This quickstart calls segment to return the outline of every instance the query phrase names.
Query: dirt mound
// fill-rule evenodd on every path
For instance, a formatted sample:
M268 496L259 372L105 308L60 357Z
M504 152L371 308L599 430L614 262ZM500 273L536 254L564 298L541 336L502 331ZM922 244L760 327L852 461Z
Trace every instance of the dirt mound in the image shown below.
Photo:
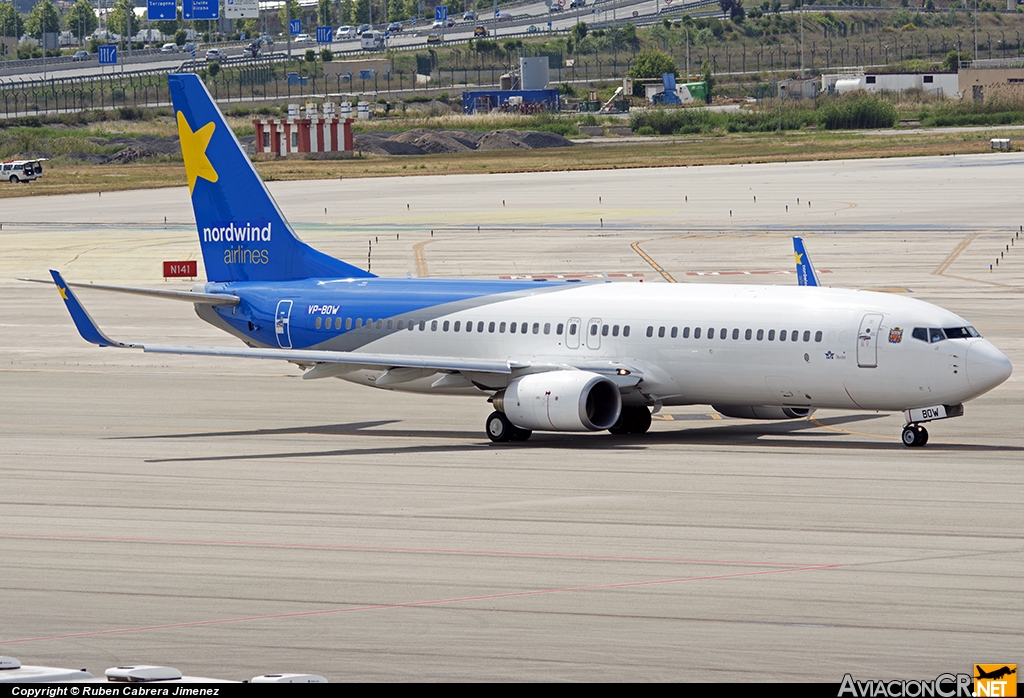
M484 133L469 131L436 131L425 129L416 129L399 133L377 131L355 135L355 149L361 152L382 155L438 154L463 152L473 150L518 149L533 149L569 146L573 143L560 135L546 132L503 130Z
M145 149L151 151L155 154L168 155L172 155L177 154L180 150L179 142L177 138L165 137L149 135L142 135L135 137L117 137L103 143L101 145L135 147Z
M571 146L572 142L559 134L541 131L529 131L525 132L519 132L518 137L519 141L523 143L529 148L534 149L560 147Z
M485 134L478 144L478 150L511 149L525 149L530 148L518 137L522 135L515 131L501 130L503 131L493 131Z
M390 140L415 145L427 154L465 152L474 148L451 136L448 132L438 131L414 130L397 135Z
M354 137L354 150L359 152L382 155L423 155L425 151L413 144L400 141L390 138L383 138L370 134L361 134Z
M130 145L116 153L107 160L107 164L117 164L132 163L141 160L154 157L161 154L156 151L143 145Z

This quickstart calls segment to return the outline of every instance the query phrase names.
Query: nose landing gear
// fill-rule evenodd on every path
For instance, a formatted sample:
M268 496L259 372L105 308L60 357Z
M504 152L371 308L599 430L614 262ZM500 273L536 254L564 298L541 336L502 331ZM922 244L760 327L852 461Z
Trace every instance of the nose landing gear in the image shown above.
M902 441L905 446L910 448L919 447L923 447L928 441L928 432L924 427L918 424L909 424L904 427L902 434Z

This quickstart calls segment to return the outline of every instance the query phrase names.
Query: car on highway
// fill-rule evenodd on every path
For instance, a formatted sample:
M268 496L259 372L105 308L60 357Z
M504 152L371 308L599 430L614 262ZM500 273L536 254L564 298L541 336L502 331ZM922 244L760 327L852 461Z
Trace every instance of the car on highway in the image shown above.
M194 57L197 49L196 44L192 43L185 43L180 50L184 53L189 53Z
M475 27L474 32L474 36L477 37L481 36L485 37L489 35L488 29L483 25Z
M180 50L176 43L166 43L161 46L160 51L162 53L168 54L171 53L176 53Z
M478 18L475 11L468 11L464 13L463 18L464 21L474 21Z
M574 9L584 7L586 6L586 0L571 0L569 5L570 9Z
M549 13L555 13L563 11L563 7L556 2L552 2L549 8Z
M392 22L388 24L387 29L388 32L393 33L402 32L402 25L398 22Z
M365 32L372 30L372 25L365 23L359 26L357 30L357 35L360 36Z
M79 50L74 53L71 58L75 62L86 61L91 58L90 54L84 50Z
M314 43L314 39L308 34L298 34L295 38L295 43Z
M218 61L223 60L227 57L223 50L216 48L212 48L206 51L205 58L208 61Z
M441 44L442 42L440 35L436 34L429 34L425 42L429 45L434 44Z
M335 33L335 40L339 41L358 38L357 29L354 26L344 25L338 28Z
M437 29L443 29L445 26L445 21L441 20L437 20L432 23L431 28L432 30Z

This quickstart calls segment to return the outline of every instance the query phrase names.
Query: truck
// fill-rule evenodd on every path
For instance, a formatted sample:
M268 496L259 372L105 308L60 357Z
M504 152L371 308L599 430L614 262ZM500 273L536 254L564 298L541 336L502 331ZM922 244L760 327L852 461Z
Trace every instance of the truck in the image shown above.
M385 38L384 33L376 30L364 31L360 38L362 51L372 51L383 50L385 47Z

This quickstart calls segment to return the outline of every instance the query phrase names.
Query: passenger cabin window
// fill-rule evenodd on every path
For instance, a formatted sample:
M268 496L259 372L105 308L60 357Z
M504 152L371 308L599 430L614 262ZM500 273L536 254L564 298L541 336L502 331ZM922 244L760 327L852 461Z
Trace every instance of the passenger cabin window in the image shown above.
M786 341L787 337L787 331L783 330L779 332L779 341L782 342L782 341Z
M436 331L438 326L438 322L436 320L431 322L431 331ZM445 321L445 325L447 325L447 321Z
M762 341L764 337L764 331L763 329L759 329L758 331L757 329L756 337L757 341Z
M810 340L810 331L804 331L803 336L803 341L805 342L809 342Z
M315 320L315 327L316 329L320 329L322 325L322 318L320 317L316 317Z
M502 322L500 323L499 324L499 333L504 333L506 330L507 323L506 322Z
M494 333L495 331L495 322L491 321L488 325L488 332L490 333Z
M768 341L774 341L775 337L775 333L776 334L774 329L768 331ZM784 335L782 338L784 339Z
M688 326L683 328L682 337L685 339L689 338L690 334L690 329Z
M752 334L753 334L751 329L746 329L744 338L748 341L752 339Z
M558 335L562 335L562 334L564 330L564 325L563 323L559 323L556 327L556 332L554 332Z
M337 317L336 319L335 317L335 330L340 330L342 326L342 319L341 317Z
M666 327L662 326L658 328L658 337L660 338L664 338L665 334L665 328Z
M739 330L737 329L733 329L732 334L732 339L736 341L739 337Z
M672 338L677 338L678 334L678 328L676 327L672 327L671 330L670 334Z
M822 331L816 331L814 341L818 343L820 343L822 340L823 335Z
M649 337L653 337L653 334L654 330L653 326L648 326L646 332L646 336Z
M532 332L534 334L539 334L540 330L540 323L533 323Z
M551 323L545 323L544 326L543 331L545 335L551 334L550 333L551 327Z
M719 337L722 341L726 339L728 334L728 330L725 328L721 328L720 332Z
M712 340L714 339L715 333L715 329L713 328L708 328L707 333L707 339Z
M700 339L701 337L701 328L697 326L694 330L694 339Z
M623 327L623 336L627 338L630 334L630 326L627 325Z

